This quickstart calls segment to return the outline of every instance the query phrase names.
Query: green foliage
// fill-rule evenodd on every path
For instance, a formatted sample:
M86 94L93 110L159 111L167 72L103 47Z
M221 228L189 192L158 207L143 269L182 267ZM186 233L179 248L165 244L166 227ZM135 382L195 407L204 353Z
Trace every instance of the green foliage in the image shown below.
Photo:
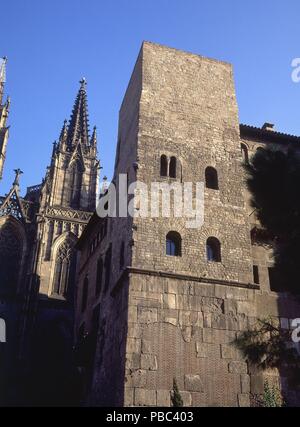
M173 380L173 391L171 395L172 405L174 407L181 407L183 406L183 402L182 398L178 389L177 383L175 377Z
M300 384L300 357L296 349L292 346L291 331L283 329L276 325L272 319L266 319L264 320L258 320L257 324L251 329L240 334L234 342L234 345L241 350L246 360L251 364L263 370L271 368L286 368L291 385L296 386Z
M295 293L300 293L299 279L300 275L300 157L296 150L290 149L285 153L274 149L259 149L252 158L250 163L245 165L248 177L247 182L248 188L252 196L251 202L262 225L274 239L274 255L276 268L281 280L284 284L285 289Z
M268 383L268 381L267 380L264 384L264 393L262 399L261 406L266 407L281 407L285 406L280 390L276 387L274 386L270 387Z
M295 348L287 346L291 341L291 333L289 330L283 329L277 326L272 319L267 319L263 320L258 320L257 324L251 329L241 333L235 341L235 344L243 353L248 362L262 369L275 368L279 368L283 362L289 363L290 366L294 366L300 363L299 356Z

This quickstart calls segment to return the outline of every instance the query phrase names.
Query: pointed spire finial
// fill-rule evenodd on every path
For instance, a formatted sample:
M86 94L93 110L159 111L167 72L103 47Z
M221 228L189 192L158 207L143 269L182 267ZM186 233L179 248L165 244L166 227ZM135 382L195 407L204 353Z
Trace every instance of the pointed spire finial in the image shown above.
M6 69L7 57L4 57L0 58L0 106L2 103L3 96L4 90L4 85L6 81Z
M94 126L92 136L90 142L91 146L96 147L97 145L97 130L96 126Z
M69 146L74 146L80 139L82 144L88 145L89 143L88 115L87 100L86 90L85 89L86 81L84 78L80 80L80 88L76 98L68 128L68 142Z
M6 69L7 57L5 56L1 58L0 59L0 81L1 83L5 83L6 79Z
M59 142L65 142L67 138L67 133L68 129L67 120L65 119L63 123L63 124L60 134L59 138Z
M81 86L81 89L85 89L85 87L87 83L86 79L84 78L86 77L82 77L82 78L79 82Z
M15 174L15 178L13 184L13 186L19 186L19 179L21 174L23 174L23 171L19 168L14 170Z

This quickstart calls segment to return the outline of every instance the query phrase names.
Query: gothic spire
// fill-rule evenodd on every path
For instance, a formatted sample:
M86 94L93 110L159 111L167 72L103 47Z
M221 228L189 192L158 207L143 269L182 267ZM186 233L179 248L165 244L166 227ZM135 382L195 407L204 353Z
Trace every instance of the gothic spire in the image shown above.
M68 131L68 143L70 146L75 145L79 141L84 144L89 145L88 115L87 101L86 86L86 81L83 77L80 82L80 88L75 101L69 124Z
M6 78L6 68L7 58L0 58L0 181L2 178L3 172L6 155L6 150L8 139L9 128L6 124L9 112L10 102L10 98L8 97L5 103L2 104L3 101L4 89Z
M4 87L6 79L6 69L7 57L2 57L4 58L0 58L0 105L2 105L3 96L4 92Z

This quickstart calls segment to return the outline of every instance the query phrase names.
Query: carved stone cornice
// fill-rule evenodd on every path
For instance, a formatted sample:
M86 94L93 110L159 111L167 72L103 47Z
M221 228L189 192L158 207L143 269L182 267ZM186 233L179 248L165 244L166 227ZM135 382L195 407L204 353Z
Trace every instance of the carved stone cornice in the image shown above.
M60 219L60 220L76 222L83 223L87 223L91 217L93 213L84 211L74 210L69 208L57 207L47 207L43 215L45 218Z

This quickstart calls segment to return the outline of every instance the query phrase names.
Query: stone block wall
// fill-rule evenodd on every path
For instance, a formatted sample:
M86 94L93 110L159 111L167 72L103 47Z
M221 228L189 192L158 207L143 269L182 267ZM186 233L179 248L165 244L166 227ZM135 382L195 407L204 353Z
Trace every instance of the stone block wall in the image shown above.
M247 329L255 317L255 291L250 289L234 288L223 285L205 284L167 278L160 278L150 275L130 274L130 281L128 327L126 354L125 387L126 405L169 406L174 378L176 379L185 406L249 406L250 379L248 367L239 351L232 343L239 332Z
M237 109L231 65L150 43L144 43L140 53L120 111L119 134L114 177L116 182L119 173L128 173L130 182L136 179L149 185L153 182L203 182L207 165L218 170L219 190L205 189L204 202L204 225L198 229L186 228L186 219L173 216L169 218L109 218L109 232L106 243L112 246L112 265L109 290L100 297L100 322L92 388L88 403L98 405L151 406L171 406L172 380L176 379L185 406L249 406L251 393L262 394L265 376L281 386L285 381L276 371L261 373L248 366L241 354L232 343L239 333L248 329L260 318L271 316L286 324L299 313L299 305L288 296L272 293L264 280L261 286L253 284L253 263L271 255L251 246L251 224L249 200L245 185ZM181 165L176 180L160 177L160 158L162 154L176 157ZM182 240L181 256L166 256L166 235L171 230L180 233ZM211 236L218 238L221 244L221 262L208 262L206 255L206 239ZM120 245L123 240L126 248L126 265L120 269ZM83 269L95 269L95 262L90 260ZM104 244L99 246L95 259L105 251Z

